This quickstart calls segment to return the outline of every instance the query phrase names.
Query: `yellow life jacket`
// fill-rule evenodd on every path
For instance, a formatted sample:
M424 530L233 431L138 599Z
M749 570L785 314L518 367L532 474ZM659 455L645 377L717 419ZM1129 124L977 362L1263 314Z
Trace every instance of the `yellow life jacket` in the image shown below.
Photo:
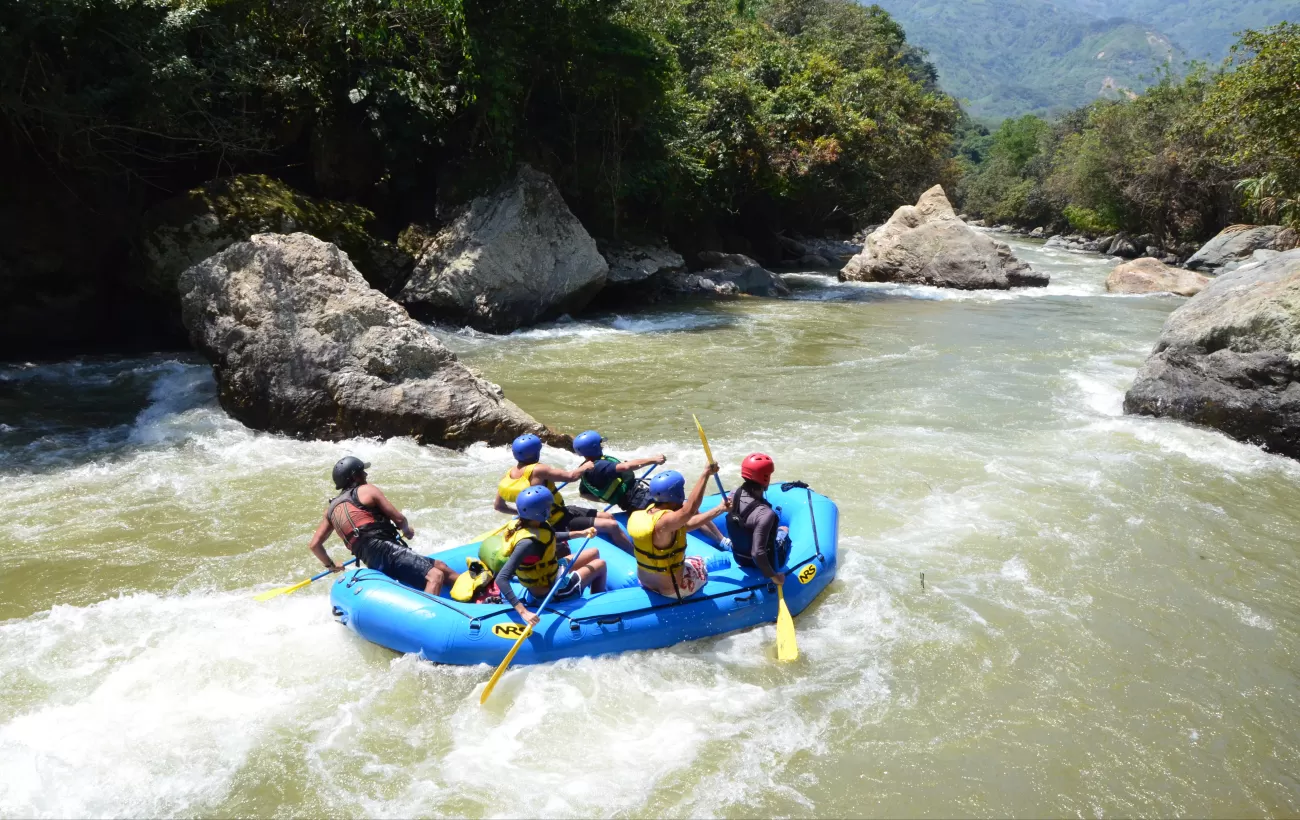
M454 600L462 602L473 602L480 592L490 586L494 577L492 571L479 559L472 556L466 556L467 570L459 575L453 586L450 594Z
M543 555L531 564L521 562L517 566L515 575L525 587L532 589L548 589L555 583L559 566L556 554L556 542L554 532L549 526L541 528L524 527L521 523L513 524L506 537L506 557L512 554L518 544L528 539L534 539L543 545Z
M531 464L524 467L520 478L512 478L509 470L499 481L497 491L501 498L508 503L515 503L520 493L532 485L532 474L537 464ZM548 481L545 486L551 491L554 497L549 523L557 524L564 515L565 507L562 497L553 482Z
M686 544L686 529L682 528L676 532L673 543L668 548L662 548L654 544L653 539L655 526L659 519L669 511L657 509L652 505L646 509L635 511L630 514L627 523L627 529L634 545L636 561L639 568L658 574L668 574L675 573L684 565Z

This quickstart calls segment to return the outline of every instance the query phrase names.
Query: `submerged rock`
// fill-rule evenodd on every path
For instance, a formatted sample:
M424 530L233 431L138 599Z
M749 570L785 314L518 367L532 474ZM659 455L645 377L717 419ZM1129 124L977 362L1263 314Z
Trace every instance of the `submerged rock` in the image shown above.
M720 293L737 293L769 297L790 295L790 290L779 276L764 268L755 260L742 254L732 254L715 251L704 251L699 254L700 261L707 266L705 270L679 278L676 290L714 290ZM689 281L695 284L690 288L683 288L681 284ZM702 281L697 282L692 276Z
M1169 417L1214 427L1237 439L1257 443L1274 452L1300 459L1300 250L1294 250L1214 278L1206 288L1170 315L1153 350L1124 399L1126 413Z
M852 258L840 273L840 280L898 282L964 289L1006 289L1016 286L1046 286L1049 280L1047 275L1038 273L1015 257L1008 246L974 230L958 219L940 186L935 186L922 195L916 206L902 206L891 216L890 220L867 237L863 251Z
M1195 252L1185 263L1189 269L1204 271L1210 275L1231 270L1240 265L1250 258L1253 252L1260 249L1285 251L1296 246L1294 232L1275 225L1270 226L1233 225L1225 229Z
M1190 297L1200 292L1211 281L1205 275L1170 266L1157 259L1144 257L1116 266L1106 279L1106 290L1110 292L1132 294L1159 293L1164 292Z
M595 242L571 212L550 177L522 164L515 177L489 196L476 198L426 244L411 276L399 295L399 301L420 314L464 323L489 332L505 332L584 307L605 284L609 266L598 250Z
M357 436L413 436L422 442L462 447L478 440L501 445L528 431L560 445L568 439L545 428L505 398L499 387L474 375L423 326L398 305L368 285L343 251L303 232L287 235L260 234L235 244L185 271L179 279L183 320L193 343L212 363L222 407L233 417L253 428L302 437L336 440Z
M347 252L370 284L389 292L402 284L411 271L413 260L391 243L369 236L365 227L375 216L360 206L309 197L273 179L260 175L244 175L218 180L161 203L146 214L144 231L139 245L144 281L153 289L173 299L181 272L232 244L260 233L292 233L301 231L334 243Z

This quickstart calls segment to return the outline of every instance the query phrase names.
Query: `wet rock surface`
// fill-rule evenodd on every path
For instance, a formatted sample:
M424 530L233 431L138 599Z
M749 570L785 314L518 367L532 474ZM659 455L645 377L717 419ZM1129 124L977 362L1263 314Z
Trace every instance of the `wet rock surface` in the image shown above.
M502 445L525 431L562 445L568 439L544 427L505 398L499 387L475 375L402 307L369 286L344 252L334 245L300 232L288 235L261 234L235 244L185 271L179 279L183 320L194 346L212 362L222 406L230 415L252 428L307 438L336 440L357 436L412 436L421 442L460 447L478 441Z
M1237 439L1258 444L1271 451L1300 459L1300 250L1293 250L1219 276L1168 318L1153 350L1125 397L1124 408L1126 413L1168 417L1213 427Z

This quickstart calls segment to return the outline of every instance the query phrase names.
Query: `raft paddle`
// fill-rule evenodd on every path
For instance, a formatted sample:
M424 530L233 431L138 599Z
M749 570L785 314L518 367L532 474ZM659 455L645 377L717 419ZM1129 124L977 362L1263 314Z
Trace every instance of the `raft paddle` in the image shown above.
M480 698L480 705L484 704L494 689L496 684L511 664L514 657L524 642L532 633L534 625L526 624L525 629L489 679ZM561 589L572 566L587 544L593 536L588 536L584 541L583 545L572 557L567 563L540 606L536 611L537 616L541 616L557 591Z
M778 602L778 614L776 623L777 635L777 656L780 661L795 661L798 657L798 648L796 639L793 619L783 595L783 584L777 584Z
M792 661L798 658L798 650L793 619L783 595L783 584L777 584L778 600L778 612L776 624L777 630L777 651L778 659L784 661ZM699 435L707 458L710 464L715 463L704 431L697 417L693 414ZM719 477L716 473L714 477L720 492L726 500L726 494Z
M692 417L695 422L699 436L709 464L715 464L705 433L697 417L693 413ZM714 478L720 493L726 502L726 493L721 482L719 475L715 473Z
M255 600L260 601L266 601L278 596L292 593L309 585L319 579L331 574L332 570L326 570L305 580L290 586L273 589L259 594L255 596ZM357 559L354 557L343 564L344 567L356 563Z
M487 684L480 698L480 705L486 702L497 682L512 662L515 655L524 642L531 634L533 627L529 624L523 633L494 672ZM575 553L537 611L538 617L542 614L554 594L560 587L573 563L587 546L593 536L588 536L584 541L581 548ZM656 469L658 465L652 465L637 480L644 480ZM604 508L605 512L614 507L615 503L610 503Z

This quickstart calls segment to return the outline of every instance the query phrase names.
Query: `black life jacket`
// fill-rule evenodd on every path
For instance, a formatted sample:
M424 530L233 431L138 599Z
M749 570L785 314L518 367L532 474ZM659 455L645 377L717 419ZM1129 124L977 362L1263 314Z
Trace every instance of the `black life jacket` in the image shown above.
M732 510L726 514L727 532L732 541L732 553L751 566L753 565L753 531L748 522L755 510L765 507L771 511L772 506L761 492L756 494L743 484L732 496ZM769 532L767 548L769 559L775 567L777 561L776 548L777 526L773 526ZM748 502L742 509L742 499Z
M359 487L352 487L330 501L325 514L335 531L350 549L363 536L373 536L391 540L397 537L397 528L377 507L362 504L359 499Z

